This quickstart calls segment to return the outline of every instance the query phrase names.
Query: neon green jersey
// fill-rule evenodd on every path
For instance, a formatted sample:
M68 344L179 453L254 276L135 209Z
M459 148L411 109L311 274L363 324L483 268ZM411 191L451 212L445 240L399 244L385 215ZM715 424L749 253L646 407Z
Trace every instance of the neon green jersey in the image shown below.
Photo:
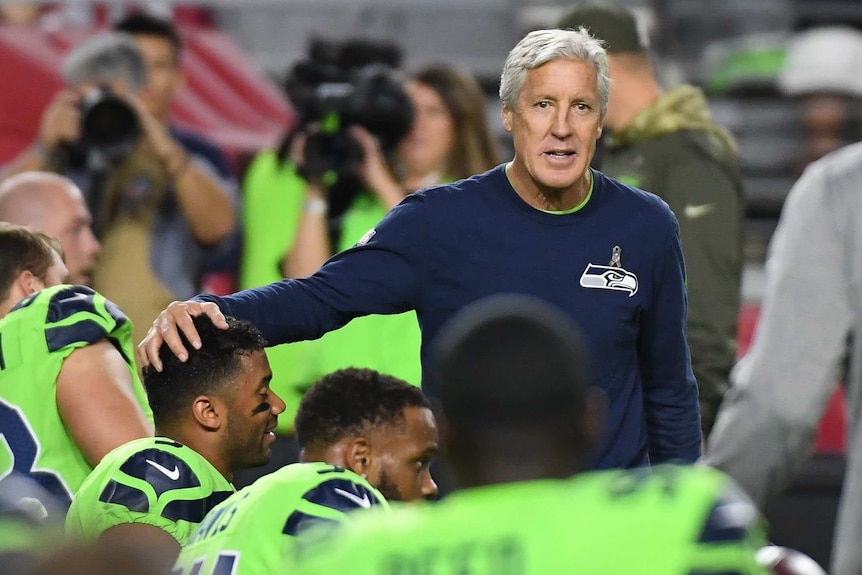
M301 463L286 466L238 492L212 511L191 537L179 557L173 573L187 575L208 575L226 573L234 575L266 574L285 572L285 565L293 561L297 538L310 528L342 523L352 511L368 508L388 509L388 504L380 492L355 473L324 463Z
M588 473L566 481L538 481L480 488L454 494L440 503L399 509L385 517L369 516L359 519L336 536L308 546L293 574L322 575L345 572L355 575L387 575L423 573L438 575L542 575L555 573L685 575L693 573L766 574L755 562L755 552L766 540L757 510L723 474L707 467L658 466L652 469Z
M209 511L234 493L232 485L202 456L190 448L164 437L136 439L115 449L104 457L78 491L66 518L66 531L68 535L84 540L95 540L107 529L120 524L135 523L155 526L170 534L182 545Z
M74 350L107 339L119 351L127 363L135 394L148 419L152 422L152 414L135 367L131 321L111 302L88 287L61 285L45 289L24 299L0 321L0 430L3 440L0 444L0 478L14 471L32 478L66 506L92 469L64 425L56 404L56 383L64 361Z

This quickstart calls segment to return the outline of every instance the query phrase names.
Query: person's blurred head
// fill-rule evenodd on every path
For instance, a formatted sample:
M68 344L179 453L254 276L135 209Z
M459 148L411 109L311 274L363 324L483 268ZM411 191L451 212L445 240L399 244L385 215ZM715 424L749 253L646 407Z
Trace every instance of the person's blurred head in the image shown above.
M114 30L128 34L132 36L146 63L147 75L146 87L140 95L142 105L156 117L163 121L167 121L170 105L174 95L182 85L183 79L181 68L182 42L179 34L171 21L139 13L127 17L114 25Z
M447 64L426 66L413 74L406 87L414 106L415 113L412 131L399 145L398 156L405 170L410 173L429 174L441 172L440 176L461 179L487 170L499 163L495 142L487 124L484 95L478 82L467 73Z
M604 121L605 125L613 130L620 130L630 121L630 117L638 112L650 102L651 98L644 98L639 87L648 90L654 89L655 80L648 49L648 38L645 30L632 11L624 7L599 3L586 3L579 5L566 14L559 23L558 27L565 29L586 29L589 34L604 43L608 56L608 73L616 88L610 91L606 115ZM638 108L630 112L631 108Z
M147 84L147 73L146 64L142 54L134 40L130 35L118 32L106 32L92 37L73 49L66 57L63 66L63 74L68 85L82 92L99 87L109 87L113 92L138 94Z
M183 336L183 343L189 351L189 358L182 363L164 343L159 353L164 360L162 372L149 367L144 369L143 380L156 425L156 432L186 444L203 455L229 479L236 470L263 465L269 461L277 417L285 408L285 404L269 387L272 374L264 349L265 342L259 331L247 322L227 317L228 328L223 330L214 326L207 315L192 318L201 340L201 349L194 349Z
M600 415L598 395L591 390L587 356L578 329L562 310L534 298L520 295L500 295L476 302L457 314L444 328L434 343L430 375L443 411L440 420L442 448L459 488L526 480L568 477L583 468L598 433Z
M90 227L92 219L80 189L68 178L48 172L25 172L6 179L0 186L0 220L15 224L31 226L58 240L65 255L65 263L69 271L68 281L73 284L88 285L101 248Z
M783 94L797 100L801 106L801 118L805 133L805 145L798 163L799 172L809 163L843 146L862 139L862 32L846 25L838 26L828 25L814 27L794 34L787 42L786 55L778 80L778 86Z
M438 491L428 467L438 451L437 427L429 403L419 388L399 379L368 369L349 368L336 371L324 377L308 390L300 403L295 422L295 433L300 446L302 461L322 461L341 466L367 478L388 500L409 501L434 497Z
M0 222L0 318L4 317L22 299L45 288L64 283L69 274L63 260L62 249L56 239L52 238L41 232L29 227Z

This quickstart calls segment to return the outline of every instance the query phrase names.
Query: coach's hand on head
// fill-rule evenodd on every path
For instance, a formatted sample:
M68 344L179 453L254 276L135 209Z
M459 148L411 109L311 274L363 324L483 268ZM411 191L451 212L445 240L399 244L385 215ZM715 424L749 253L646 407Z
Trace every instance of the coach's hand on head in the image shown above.
M143 341L137 347L138 354L143 366L152 366L158 371L162 371L162 363L159 357L159 351L162 343L166 343L172 352L184 362L188 357L188 352L181 338L180 332L195 349L199 349L201 344L199 335L193 324L192 317L204 314L208 315L215 326L221 329L227 329L228 325L224 316L216 304L190 300L188 301L175 301L159 314Z

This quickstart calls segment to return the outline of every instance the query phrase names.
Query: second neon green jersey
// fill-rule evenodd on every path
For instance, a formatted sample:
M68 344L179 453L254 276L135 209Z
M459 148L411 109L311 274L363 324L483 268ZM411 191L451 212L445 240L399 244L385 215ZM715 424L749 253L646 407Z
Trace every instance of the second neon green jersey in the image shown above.
M107 454L79 489L66 517L66 533L80 540L95 540L106 530L117 525L130 523L145 524L160 528L172 535L181 546L210 510L234 493L234 488L213 465L197 452L168 438L157 437L134 440L119 447Z
M185 575L208 575L226 573L233 575L248 575L287 572L286 566L293 562L298 540L310 529L324 530L326 525L339 525L354 511L368 509L388 509L388 504L380 492L355 473L324 463L300 463L286 466L241 490L210 512L184 547L173 572Z
M77 349L105 339L111 342L126 361L136 397L148 419L152 422L152 414L135 367L131 323L116 305L88 287L81 286L57 285L40 291L22 300L0 322L0 433L6 448L0 450L0 478L13 471L30 477L67 506L75 493L92 469L64 424L56 403L56 384L64 361Z
M755 552L766 543L759 513L735 485L721 473L706 467L658 466L652 469L587 473L566 481L537 481L472 489L453 495L440 503L402 508L384 517L361 518L334 536L309 546L292 575L326 575L349 572L353 575L384 575L425 573L437 575L539 575L573 573L612 575L616 574L687 575L694 573L712 574L767 575L755 562Z

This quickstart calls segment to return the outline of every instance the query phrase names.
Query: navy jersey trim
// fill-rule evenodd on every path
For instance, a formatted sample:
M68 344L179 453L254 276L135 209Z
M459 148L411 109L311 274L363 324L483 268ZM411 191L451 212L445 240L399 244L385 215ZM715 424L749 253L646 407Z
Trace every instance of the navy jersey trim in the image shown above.
M2 333L0 333L0 370L6 369L5 359L3 354L2 337Z
M724 496L714 503L704 524L698 540L701 543L720 543L745 541L748 537L748 533L753 521L757 517L757 513L752 504L745 500L730 496Z
M82 286L71 286L55 293L50 299L46 316L46 324L55 324L76 314L81 312L99 317L105 317L97 311L95 298L96 292L89 288ZM46 329L46 341L49 351L53 352L62 349L68 345L77 342L94 343L104 338L108 335L104 327L94 319L83 319L70 325L50 327ZM119 308L112 302L105 300L105 310L114 322L116 327L123 325L128 319ZM125 354L121 351L125 359Z
M339 525L338 521L329 518L325 518L304 513L300 511L294 511L287 519L283 528L282 533L291 536L297 536L303 531L313 526L327 524L333 526Z
M72 286L58 291L50 298L46 319L46 323L55 323L80 312L86 312L98 315L96 310L95 301L95 293L92 289L81 286Z
M376 495L365 487L347 479L331 479L320 484L303 495L303 499L312 503L343 512L348 512L381 504Z
M120 466L120 471L131 477L145 481L153 487L157 497L168 491L179 489L193 488L201 486L200 480L185 461L173 454L156 448L147 448L132 455Z
M149 504L147 496L144 492L136 488L116 482L115 480L110 480L103 490L99 497L99 501L106 503L121 505L131 511L146 513L149 511Z
M185 521L196 524L201 523L208 512L232 495L233 491L217 491L204 498L193 500L175 500L168 503L162 512L162 517L174 521Z
M86 319L67 326L58 326L45 329L46 344L49 351L54 352L62 349L71 344L81 342L88 344L93 344L105 338L107 334L101 325L92 319Z

